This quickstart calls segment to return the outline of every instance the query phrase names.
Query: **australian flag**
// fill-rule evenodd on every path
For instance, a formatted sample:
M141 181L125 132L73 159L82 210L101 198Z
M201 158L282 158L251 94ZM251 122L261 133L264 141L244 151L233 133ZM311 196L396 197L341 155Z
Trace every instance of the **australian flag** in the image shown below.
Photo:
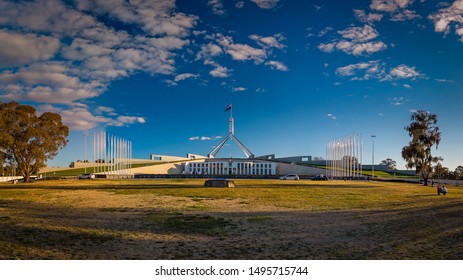
M226 113L227 111L232 109L232 104L228 105L228 106L225 111Z

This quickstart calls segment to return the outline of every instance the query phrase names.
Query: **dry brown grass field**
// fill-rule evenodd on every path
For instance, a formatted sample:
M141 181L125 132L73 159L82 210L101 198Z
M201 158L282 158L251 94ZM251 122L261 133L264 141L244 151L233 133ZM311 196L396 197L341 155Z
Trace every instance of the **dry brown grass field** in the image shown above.
M0 184L0 259L463 259L463 187L449 187L449 194L437 196L435 188L406 183L319 181L235 180L237 188L203 188L204 180L171 180L131 180L45 181L26 184Z

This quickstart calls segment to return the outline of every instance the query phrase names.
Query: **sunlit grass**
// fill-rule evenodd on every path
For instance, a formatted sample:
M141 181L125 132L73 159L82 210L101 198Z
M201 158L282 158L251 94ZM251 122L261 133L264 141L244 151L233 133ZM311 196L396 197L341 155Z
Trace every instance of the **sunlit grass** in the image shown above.
M22 189L37 190L80 190L91 189L105 191L120 195L141 194L149 196L167 196L193 198L228 199L240 199L248 201L255 205L262 205L304 210L333 210L356 209L382 209L400 206L407 207L411 203L416 206L417 201L422 206L430 206L437 198L434 189L416 184L355 181L303 181L261 180L235 180L236 188L203 188L204 179L159 179L155 180L75 180L41 181L32 184L2 185L6 188L13 188L8 195L20 196L28 193ZM461 188L451 188L452 197L463 194ZM0 194L0 198L6 195L4 189ZM207 209L204 205L196 207Z

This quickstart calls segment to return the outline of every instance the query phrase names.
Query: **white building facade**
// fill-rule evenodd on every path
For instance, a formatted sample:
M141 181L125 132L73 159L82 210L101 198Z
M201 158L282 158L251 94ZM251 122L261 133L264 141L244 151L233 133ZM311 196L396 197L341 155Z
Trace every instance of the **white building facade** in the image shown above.
M200 174L223 175L276 175L276 163L270 162L260 161L245 159L235 159L231 160L221 159L214 159L201 162L189 162L185 163L185 174Z

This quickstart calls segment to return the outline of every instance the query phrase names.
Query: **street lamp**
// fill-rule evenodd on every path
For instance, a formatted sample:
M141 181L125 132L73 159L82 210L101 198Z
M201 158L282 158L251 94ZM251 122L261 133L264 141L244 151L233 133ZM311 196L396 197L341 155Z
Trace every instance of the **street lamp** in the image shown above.
M377 135L371 135L372 141L372 178L374 178L374 140L376 136Z
M88 133L86 132L83 134L84 138L84 158L85 156L84 161L84 174L88 173L86 172L87 156L87 139Z

